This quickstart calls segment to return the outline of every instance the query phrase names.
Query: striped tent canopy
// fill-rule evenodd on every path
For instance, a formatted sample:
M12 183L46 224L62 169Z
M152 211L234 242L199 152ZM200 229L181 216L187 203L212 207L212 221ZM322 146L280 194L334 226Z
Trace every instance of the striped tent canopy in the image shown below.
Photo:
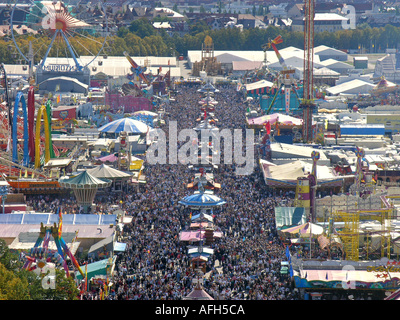
M128 133L139 134L145 133L149 131L149 126L142 122L138 120L136 120L129 118L124 118L116 120L104 125L98 129L99 132L110 133L119 133L124 131Z
M323 227L317 225L309 222L307 222L307 223L296 226L281 230L282 232L287 233L295 234L299 233L303 235L309 235L311 231L311 234L319 235L323 233Z
M224 204L227 202L214 194L206 191L204 192L196 192L193 194L185 197L178 203L187 206L200 207L204 207L219 206Z
M102 178L109 179L124 178L128 178L132 177L132 174L127 172L121 171L104 164L102 164L98 166L87 170L88 173L97 178L104 179Z

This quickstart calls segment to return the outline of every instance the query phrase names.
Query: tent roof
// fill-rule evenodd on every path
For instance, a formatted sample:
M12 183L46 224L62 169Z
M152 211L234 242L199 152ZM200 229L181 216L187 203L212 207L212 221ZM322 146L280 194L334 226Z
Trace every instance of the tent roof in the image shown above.
M323 233L324 231L323 227L320 226L309 222L307 222L307 223L281 230L283 232L294 234L295 234L299 232L304 235L305 234L312 234L319 235Z
M110 162L114 162L118 160L118 158L115 154L112 154L102 157L96 159L99 160L103 162L109 161Z
M225 204L226 202L216 195L205 191L204 193L200 192L195 192L194 194L184 197L179 203L183 205L190 206L200 207L209 206L217 206Z
M241 57L228 53L224 53L217 56L216 57L217 61L223 63L231 63L234 61L246 61L247 59Z
M321 61L320 64L326 67L330 68L334 67L338 68L337 67L349 69L353 69L355 68L354 66L349 64L345 62L340 61L333 59L326 59L328 60Z
M274 84L272 82L265 80L261 80L253 83L246 84L245 87L247 91L258 89L266 87L272 87Z
M200 287L198 286L197 286L184 298L182 299L187 300L214 300L207 292Z
M295 180L299 177L303 177L308 175L312 170L312 164L299 160L296 161L276 166L270 166L267 174L267 178L271 178L281 180ZM317 165L317 179L320 180L335 179L338 177L333 174L332 169L326 166L321 166Z
M259 69L263 66L263 61L252 61L244 60L242 61L232 61L232 69L236 71L247 71Z
M114 240L114 234L104 239L99 241L90 247L88 253L91 253L99 249L103 248L104 244L105 245L111 244Z
M145 123L138 120L133 119L129 118L122 118L113 121L104 125L97 130L101 132L114 133L119 133L124 131L128 133L135 133L139 134L147 132L149 128Z
M57 77L49 78L45 80L38 84L40 90L42 85L46 84L52 88L59 84L61 89L62 87L66 92L70 92L71 90L79 92L85 92L88 90L89 86L75 78L63 76L59 76ZM47 85L46 88L48 88Z
M316 150L311 147L298 145L279 143L271 143L272 158L287 158L298 159L303 158L311 160L311 153ZM327 158L324 152L320 152L320 161L322 160L326 161Z
M106 178L110 179L119 178L127 178L132 176L132 174L115 169L103 163L103 164L91 169L89 169L86 171L94 177L99 178Z
M323 68L315 69L313 73L315 77L316 76L338 76L341 74L337 72L330 69L326 67L321 67Z
M346 93L351 90L353 90L359 88L364 88L362 93L366 93L373 89L375 85L359 79L356 79L349 81L326 89L327 92L334 95L342 93Z
M111 181L106 179L100 179L95 177L90 174L86 170L84 171L78 175L72 178L67 177L63 177L59 179L59 182L62 187L71 188L78 188L85 189L89 188L108 187L111 183Z
M330 54L334 53L336 55L340 55L347 56L347 53L344 52L340 50L330 47L329 47L325 45L320 45L314 48L314 52L315 54L319 54L328 52Z
M275 207L275 219L276 225L277 227L290 226L300 223L302 224L306 223L306 219L305 208L303 207Z
M283 114L275 113L267 115L264 115L260 117L249 119L247 121L249 126L250 125L256 125L258 126L263 125L269 121L271 125L275 123L278 120L280 124L285 124L302 125L302 119L297 118Z
M87 265L87 269L88 279L90 279L96 276L101 275L106 275L107 273L107 269L110 263L109 259L104 259L89 264ZM79 273L77 273L76 277L78 280L83 279L82 275ZM116 257L114 257L112 261L113 265L115 263ZM85 266L81 266L81 268L85 273Z

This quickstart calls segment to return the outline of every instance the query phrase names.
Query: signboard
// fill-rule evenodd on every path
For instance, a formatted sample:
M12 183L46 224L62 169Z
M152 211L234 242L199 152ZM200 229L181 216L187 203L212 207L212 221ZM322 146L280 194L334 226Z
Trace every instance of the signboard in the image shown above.
M367 114L366 121L367 124L383 124L385 127L385 131L388 132L399 132L400 130L400 114Z
M62 72L72 72L77 70L75 65L63 64L49 64L51 65L46 65L41 68L45 71Z

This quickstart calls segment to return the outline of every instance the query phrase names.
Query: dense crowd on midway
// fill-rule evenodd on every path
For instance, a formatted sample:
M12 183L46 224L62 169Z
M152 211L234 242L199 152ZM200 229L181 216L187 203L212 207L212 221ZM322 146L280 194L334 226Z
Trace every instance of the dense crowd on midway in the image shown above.
M100 194L95 199L97 212L107 213L109 206L117 204L132 218L132 222L124 226L119 239L128 245L126 251L118 254L111 286L105 299L120 300L181 300L191 292L199 276L187 252L188 243L180 241L178 233L188 227L190 220L188 212L177 202L194 191L187 189L187 183L193 180L195 174L184 164L160 164L152 165L146 163L144 171L147 183L138 190L134 186L127 192ZM211 246L215 252L208 259L202 285L205 291L215 299L222 300L296 300L301 298L291 282L290 277L280 273L281 260L285 260L285 247L279 238L275 225L274 208L285 199L289 206L293 198L293 194L285 192L273 192L267 189L255 158L254 170L252 174L239 176L235 174L235 164L221 164L214 174L214 180L222 186L215 193L227 203L215 213L214 223L222 232L224 236L215 239ZM202 98L197 86L180 86L174 102L166 105L165 124L161 127L168 138L168 126L170 121L177 121L178 130L194 128L201 113L198 101ZM234 86L219 85L215 98L218 102L215 112L219 129L245 129L245 119L246 105ZM73 197L52 197L47 195L38 200L37 196L28 198L28 204L38 211L53 212L61 205L66 213L79 213L79 209ZM99 299L99 292L94 290L84 294L82 299Z
M285 195L275 197L266 190L261 174L256 165L252 175L237 176L235 172L235 164L229 165L222 163L214 174L214 180L222 185L216 194L228 203L214 215L214 224L223 231L223 236L213 243L214 254L209 257L202 287L215 299L223 300L230 299L279 300L298 299L292 290L289 277L280 274L280 261L285 258L285 251L277 236L274 217L274 206L279 203ZM118 258L113 290L110 299L156 299L175 300L184 298L191 292L198 275L191 263L191 259L187 253L187 242L179 241L179 232L185 229L190 221L188 211L183 209L178 202L185 196L194 192L187 189L186 184L194 178L194 173L184 164L168 164L146 165L145 173L147 184L141 194L133 193L125 199L125 211L134 218L132 223L124 228L123 234L128 244L128 250ZM194 128L201 113L198 101L202 98L197 86L180 87L175 102L166 107L167 115L164 119L166 123L162 128L168 137L168 121L177 121L178 130ZM218 86L219 91L214 98L219 102L214 111L219 129L245 129L245 105L242 98L232 86Z

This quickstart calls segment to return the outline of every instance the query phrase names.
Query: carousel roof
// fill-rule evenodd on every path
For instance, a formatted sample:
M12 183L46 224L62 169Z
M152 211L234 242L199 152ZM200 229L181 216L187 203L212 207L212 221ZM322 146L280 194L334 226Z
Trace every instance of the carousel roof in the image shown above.
M219 92L219 90L215 88L212 84L208 82L207 84L206 84L201 88L196 91L200 92Z
M159 115L158 114L154 112L146 110L140 110L135 112L134 111L133 115L146 115L155 117Z
M209 206L218 206L222 205L226 203L224 200L212 193L205 191L203 192L195 192L194 194L184 197L179 203L186 206L202 207Z
M60 178L59 181L60 186L67 188L78 189L89 189L104 188L110 186L112 181L107 179L101 179L93 176L86 171L83 171L83 172L73 178L65 177Z
M104 125L97 130L101 132L112 133L119 133L124 131L128 133L134 133L138 134L145 133L147 132L149 128L144 122L137 120L129 118L121 118L123 119L118 119Z

